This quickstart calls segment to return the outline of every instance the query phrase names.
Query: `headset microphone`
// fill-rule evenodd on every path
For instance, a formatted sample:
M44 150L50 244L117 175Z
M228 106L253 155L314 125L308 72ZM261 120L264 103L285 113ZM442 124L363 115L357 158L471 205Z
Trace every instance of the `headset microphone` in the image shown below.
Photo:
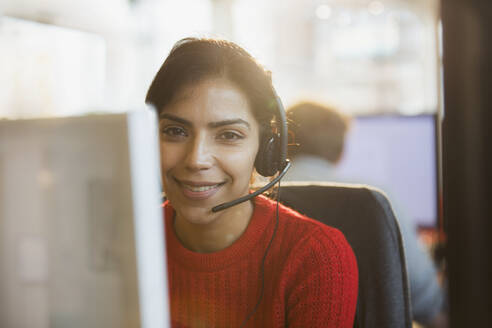
M216 206L212 208L212 212L217 212L223 210L241 203L253 198L269 189L279 181L287 172L291 165L290 161L286 160L286 164L281 173L265 186L249 194L229 202L224 203Z

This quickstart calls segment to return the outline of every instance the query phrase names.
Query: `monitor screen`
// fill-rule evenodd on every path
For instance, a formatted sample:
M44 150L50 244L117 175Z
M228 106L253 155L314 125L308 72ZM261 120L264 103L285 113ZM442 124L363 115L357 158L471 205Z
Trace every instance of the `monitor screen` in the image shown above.
M356 117L353 121L347 136L345 151L337 169L337 174L342 181L367 184L380 188L388 195L397 216L405 216L411 219L419 226L431 227L437 224L437 175L436 124L434 115L405 116L387 115L372 116Z

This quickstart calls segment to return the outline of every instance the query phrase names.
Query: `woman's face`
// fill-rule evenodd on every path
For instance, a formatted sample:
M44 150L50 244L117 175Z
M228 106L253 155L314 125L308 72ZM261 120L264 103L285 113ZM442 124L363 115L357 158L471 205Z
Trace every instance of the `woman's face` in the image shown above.
M176 95L172 102L163 108L160 117L160 126L161 168L165 193L180 216L193 223L204 224L211 222L220 212L214 213L210 210L215 206L242 196L249 192L249 183L259 145L259 125L253 115L246 97L235 85L224 79L209 79L186 88Z

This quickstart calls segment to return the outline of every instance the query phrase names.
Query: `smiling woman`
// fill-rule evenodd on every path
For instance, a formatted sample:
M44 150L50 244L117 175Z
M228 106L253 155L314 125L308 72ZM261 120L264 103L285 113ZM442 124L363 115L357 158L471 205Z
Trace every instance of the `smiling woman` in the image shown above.
M261 196L221 210L213 210L218 205L232 201L250 194L250 178L258 164L257 157L271 138L275 126L271 126L280 110L269 73L244 50L235 44L224 40L194 39L189 38L177 43L160 69L149 89L146 101L157 108L160 120L161 152L161 168L164 188L168 200L165 205L172 327L238 327L247 325L253 327L352 327L357 294L357 269L354 255L342 234L337 230L321 224Z

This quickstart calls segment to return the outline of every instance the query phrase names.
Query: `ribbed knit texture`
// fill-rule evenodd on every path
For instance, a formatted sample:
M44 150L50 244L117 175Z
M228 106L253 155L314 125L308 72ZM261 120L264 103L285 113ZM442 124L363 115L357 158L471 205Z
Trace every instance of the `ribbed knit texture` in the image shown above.
M247 327L352 327L355 313L357 294L358 274L355 256L341 232L304 216L280 204L278 229L265 263L265 288L261 303L256 313L248 322ZM213 253L197 253L184 248L178 239L173 229L174 210L169 203L165 203L167 245L172 327L178 328L213 327L239 327L258 300L261 283L260 263L275 226L276 203L263 196L254 198L254 213L246 230L238 240L226 249Z

